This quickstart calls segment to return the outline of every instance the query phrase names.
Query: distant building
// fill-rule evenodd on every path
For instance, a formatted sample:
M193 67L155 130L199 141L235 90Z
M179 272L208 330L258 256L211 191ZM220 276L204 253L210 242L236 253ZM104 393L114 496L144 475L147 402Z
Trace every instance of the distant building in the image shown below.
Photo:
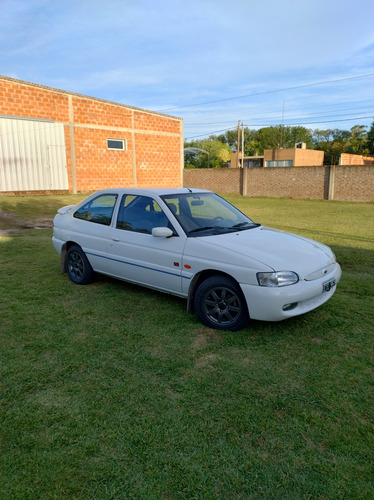
M355 165L359 166L366 165L374 165L374 156L366 156L354 154L342 153L340 156L339 161L339 165Z
M324 156L324 151L306 149L306 143L297 143L294 148L278 149L266 149L263 156L244 156L242 161L242 156L239 152L239 157L240 167L248 168L251 167L290 167L313 166L323 166ZM234 152L231 156L231 167L233 168L237 167L238 159L238 153Z
M255 155L253 156L244 156L244 160L241 153L239 153L239 163L240 161L239 167L249 168L254 167L263 167L264 165L264 156ZM231 155L230 167L233 168L237 168L238 166L238 153L236 152L232 152Z
M264 167L290 167L313 166L323 166L324 156L324 151L307 149L304 147L295 147L295 148L264 150Z

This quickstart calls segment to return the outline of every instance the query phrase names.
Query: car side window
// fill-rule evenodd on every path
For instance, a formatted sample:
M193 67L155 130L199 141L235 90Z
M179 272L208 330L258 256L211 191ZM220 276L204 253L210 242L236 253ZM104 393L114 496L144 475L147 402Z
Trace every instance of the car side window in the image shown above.
M124 195L120 205L116 227L121 229L149 234L151 234L153 227L171 227L168 219L157 202L153 199L146 196Z
M105 225L110 225L115 204L117 199L117 195L113 194L105 194L97 197L91 200L77 210L73 215L73 217L87 221Z

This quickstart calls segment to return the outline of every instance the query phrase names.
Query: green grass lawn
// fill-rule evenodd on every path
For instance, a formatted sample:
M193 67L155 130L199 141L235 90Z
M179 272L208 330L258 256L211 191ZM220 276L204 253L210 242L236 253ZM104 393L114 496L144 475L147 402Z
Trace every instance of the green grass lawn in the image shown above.
M0 499L12 499L370 499L374 498L373 378L374 288L374 204L225 196L257 222L320 240L333 248L344 274L332 300L309 314L279 323L252 322L248 328L237 333L213 331L201 325L193 313L186 313L183 300L99 276L90 286L76 286L59 273L59 257L51 245L51 228L31 229L10 232L0 237ZM58 206L75 203L83 196L67 196L24 198L0 197L0 229L27 227L50 221Z

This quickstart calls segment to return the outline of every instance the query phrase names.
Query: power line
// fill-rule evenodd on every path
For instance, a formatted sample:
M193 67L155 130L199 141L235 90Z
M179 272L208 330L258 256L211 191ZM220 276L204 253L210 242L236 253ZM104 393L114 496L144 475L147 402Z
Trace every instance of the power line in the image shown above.
M207 134L207 133L202 134L193 136L186 138L185 137L185 141L198 137L203 137L203 136L216 134L222 132L228 132L226 131L237 129L237 125L233 125L232 127L227 128L211 132Z
M308 114L304 113L292 115L290 114L285 118L288 120L293 119L310 118L316 118L320 115L322 116L327 114L327 117L333 117L335 112L331 109L327 111L316 112L313 116L309 116ZM186 122L185 127L200 126L223 125L230 124L234 120L230 119L231 120L223 120L212 122ZM361 110L365 110L370 113L373 112L374 114L374 110L368 109L368 105L363 106L357 106L348 108L344 108L334 111L339 114L335 116L339 117L343 111L344 112L354 110L356 111ZM271 120L275 120L279 119L278 114L277 117L269 116L269 113L256 113L256 116L266 116L266 118ZM374 99L370 99L366 101L372 101ZM245 123L248 119L244 118Z
M350 121L361 119L368 119L374 118L374 114L371 115L344 119L339 119L323 121L319 120L314 122L309 121L303 122L299 122L295 124L288 124L290 126L297 126L317 124ZM228 128L210 132L185 138L186 141L198 137L208 136L227 131L236 129L238 126L234 125ZM269 124L247 124L246 127L269 127L277 125L267 123ZM286 126L287 124L283 124Z
M275 93L287 91L316 86L324 85L342 82L344 81L355 80L374 76L374 72L373 74L360 75L358 76L320 82L279 89L272 90L239 96L215 100L192 104L184 105L166 109L158 110L158 112L166 112L184 108L204 105L235 100L262 95L270 94Z

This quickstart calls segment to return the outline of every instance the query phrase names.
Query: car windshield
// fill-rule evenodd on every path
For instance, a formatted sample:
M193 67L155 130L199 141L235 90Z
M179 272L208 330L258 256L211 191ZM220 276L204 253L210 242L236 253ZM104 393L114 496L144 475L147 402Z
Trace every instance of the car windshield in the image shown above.
M232 205L215 193L184 193L180 194L164 195L161 197L172 212L188 236L205 236L209 235L240 231L251 229L260 225L254 222Z

